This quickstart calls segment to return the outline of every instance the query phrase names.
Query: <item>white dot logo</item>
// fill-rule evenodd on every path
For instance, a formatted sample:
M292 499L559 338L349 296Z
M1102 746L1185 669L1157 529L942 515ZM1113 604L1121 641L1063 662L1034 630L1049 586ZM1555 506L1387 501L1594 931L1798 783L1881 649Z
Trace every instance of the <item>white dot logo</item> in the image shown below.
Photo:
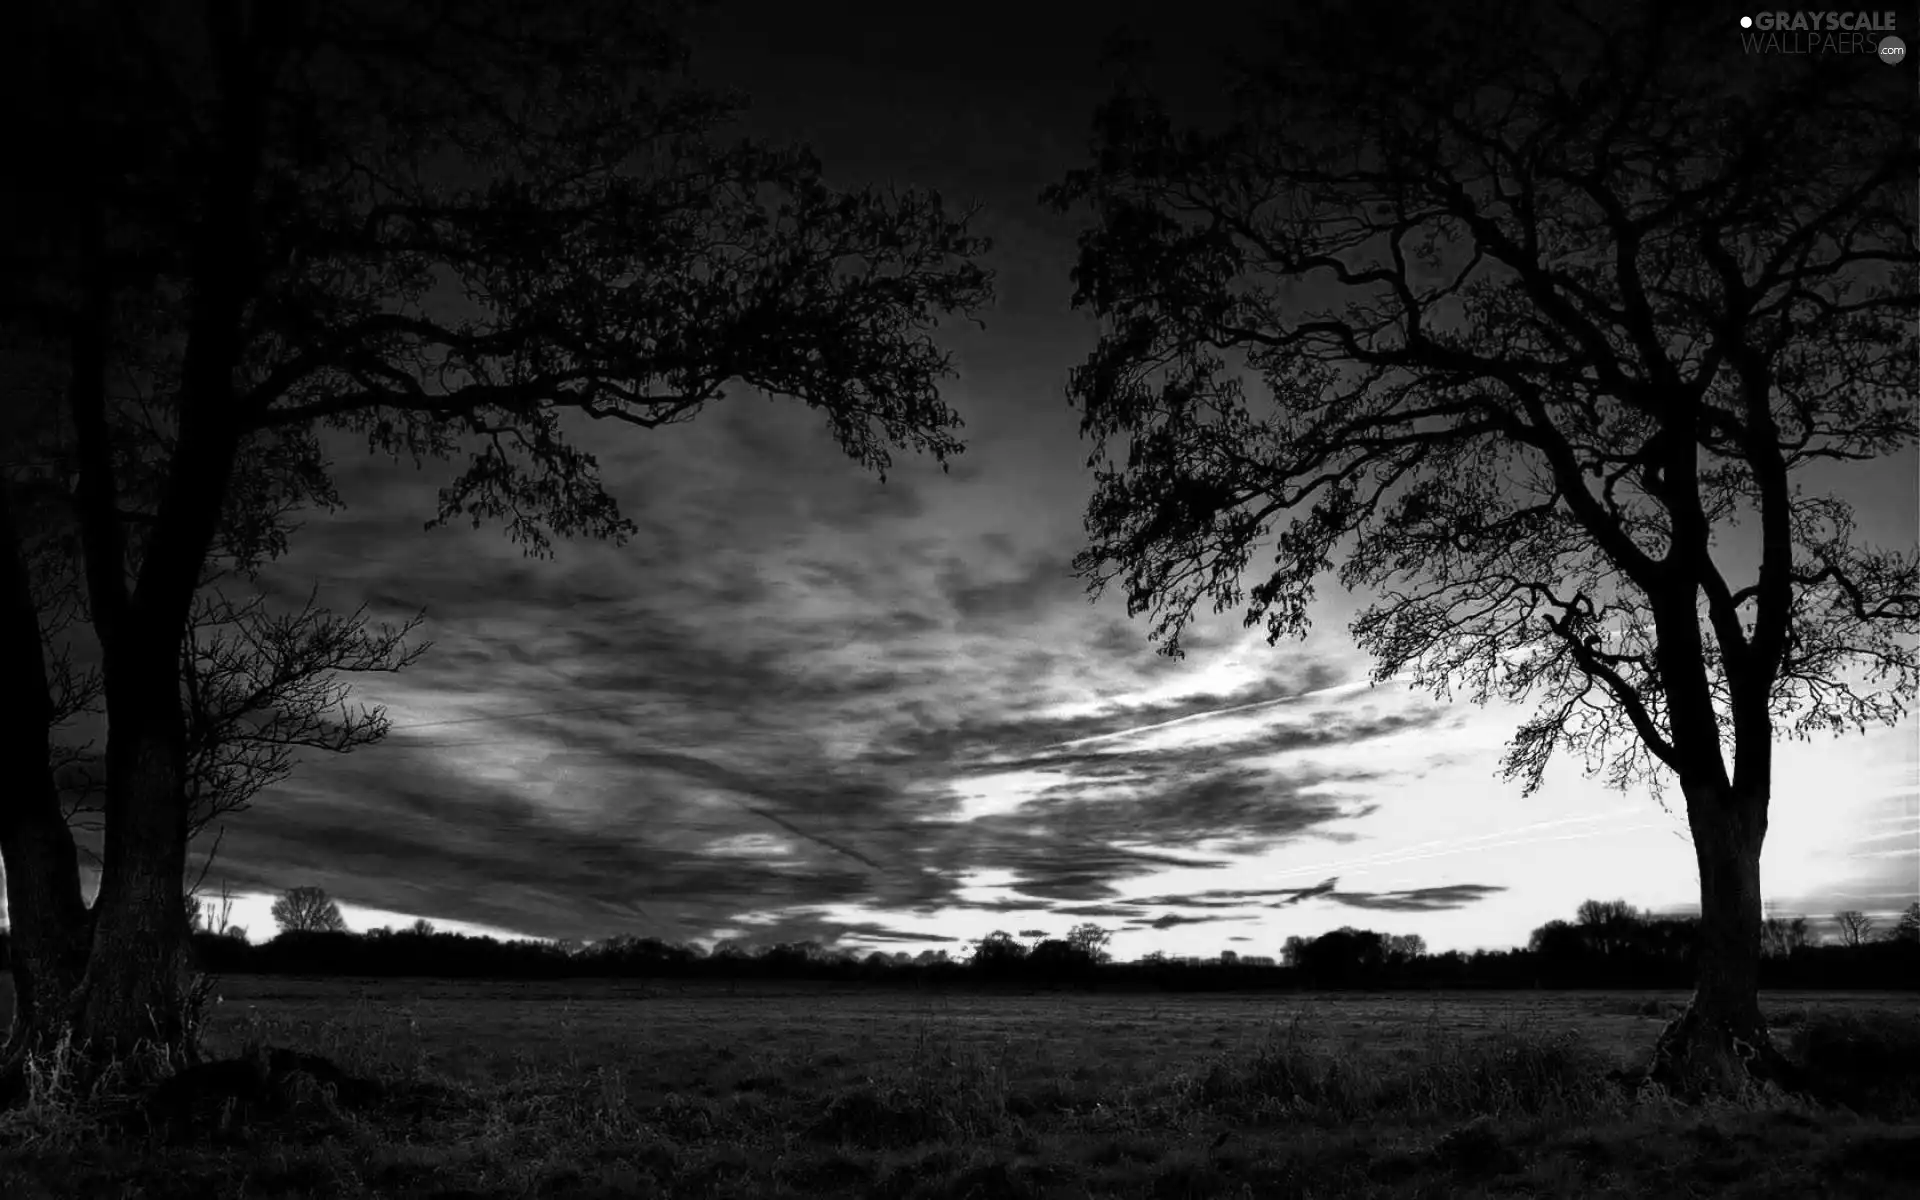
M1753 19L1749 16L1742 16L1739 23L1742 28L1751 28L1753 24Z
M1881 41L1878 46L1878 54L1881 61L1890 65L1896 65L1904 59L1906 48L1902 39L1896 36L1888 36Z

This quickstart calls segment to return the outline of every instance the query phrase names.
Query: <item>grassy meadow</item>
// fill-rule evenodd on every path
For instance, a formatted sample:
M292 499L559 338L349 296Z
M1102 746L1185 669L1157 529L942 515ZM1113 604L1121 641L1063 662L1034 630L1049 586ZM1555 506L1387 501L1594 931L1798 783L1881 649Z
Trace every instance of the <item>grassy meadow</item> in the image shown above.
M205 1031L212 1056L264 1043L323 1056L354 1078L334 1081L319 1066L280 1077L271 1102L182 1090L139 1108L72 1096L56 1068L40 1072L32 1105L0 1117L0 1194L9 1197L500 1197L1068 1197L1885 1196L1920 1189L1920 998L1910 994L1772 993L1765 1000L1784 1048L1811 1071L1829 1099L1820 1107L1774 1095L1692 1109L1609 1079L1606 1072L1636 1065L1684 993L1125 994L949 994L789 986L315 980L253 976L224 979Z

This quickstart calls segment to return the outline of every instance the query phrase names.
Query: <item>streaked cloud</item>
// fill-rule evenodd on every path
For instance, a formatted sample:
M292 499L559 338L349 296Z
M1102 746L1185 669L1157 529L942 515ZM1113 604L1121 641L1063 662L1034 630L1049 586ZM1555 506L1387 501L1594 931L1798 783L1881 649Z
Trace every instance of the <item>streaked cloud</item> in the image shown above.
M1327 895L1336 903L1354 908L1406 912L1426 912L1463 907L1480 901L1506 889L1496 886L1466 884L1432 887L1380 893L1334 891Z

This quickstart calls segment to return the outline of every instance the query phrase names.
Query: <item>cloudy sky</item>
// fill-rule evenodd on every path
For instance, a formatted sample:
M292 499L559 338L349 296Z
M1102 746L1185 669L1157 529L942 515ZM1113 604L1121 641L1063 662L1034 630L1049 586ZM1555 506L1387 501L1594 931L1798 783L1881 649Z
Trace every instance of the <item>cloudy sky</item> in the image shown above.
M272 581L291 596L318 578L326 604L399 621L424 605L433 651L405 675L362 680L357 697L384 705L395 726L388 743L341 759L312 760L229 829L214 876L247 893L313 883L339 898L356 928L412 918L541 936L840 941L863 948L952 948L995 929L1060 931L1088 919L1114 930L1116 953L1275 953L1283 938L1351 924L1423 935L1434 949L1511 946L1590 896L1684 910L1696 894L1685 823L1646 795L1611 793L1564 764L1531 799L1498 779L1494 763L1518 713L1439 703L1391 683L1373 688L1345 630L1358 601L1332 591L1310 640L1269 648L1232 614L1200 623L1183 662L1159 658L1116 598L1091 605L1068 570L1091 480L1063 381L1093 342L1092 324L1067 308L1074 222L1040 211L1033 196L1082 156L1091 109L1106 89L1094 52L1126 5L1064 6L1043 37L1014 5L974 5L935 37L901 5L837 2L835 28L809 24L814 5L728 3L698 45L703 74L751 92L758 132L812 141L838 183L896 179L983 203L1000 297L984 331L950 328L969 449L951 470L905 461L884 486L846 461L802 408L741 391L681 429L594 431L609 486L642 530L629 546L558 542L554 561L525 560L497 528L420 531L449 468L371 460L348 438L333 444L347 511L312 520ZM1764 872L1770 903L1781 912L1896 909L1917 895L1916 724L1782 750ZM1863 533L1896 546L1915 543L1916 463L1905 459L1863 474ZM1134 12L1177 61L1193 61L1232 25L1195 21L1167 31L1138 3ZM242 899L233 919L268 933L264 899Z

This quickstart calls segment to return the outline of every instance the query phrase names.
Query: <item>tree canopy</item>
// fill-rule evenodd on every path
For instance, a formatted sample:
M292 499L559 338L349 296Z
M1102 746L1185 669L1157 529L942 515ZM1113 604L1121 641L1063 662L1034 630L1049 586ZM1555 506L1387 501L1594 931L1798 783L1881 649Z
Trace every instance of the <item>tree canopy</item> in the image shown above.
M883 475L899 449L946 460L960 451L959 417L938 393L952 363L930 334L942 316L974 313L991 295L968 219L922 189L830 188L810 151L741 139L729 129L739 106L690 80L679 5L603 0L540 9L488 2L44 5L22 14L3 94L43 118L23 126L0 205L0 350L23 403L5 409L6 479L0 490L0 652L9 710L27 718L0 729L0 754L25 774L0 800L17 1007L2 1074L16 1083L25 1054L63 1039L103 1046L157 1035L169 1052L188 1052L181 1015L187 930L180 894L187 843L209 789L230 799L282 774L288 746L362 744L383 729L377 714L336 713L330 671L405 665L398 631L247 609L247 593L211 587L285 550L293 511L336 504L322 431L344 432L397 459L461 459L427 524L499 521L530 555L550 553L552 535L622 538L634 528L575 439L594 421L650 430L688 420L736 387L794 398L813 409L850 459ZM99 897L85 904L51 728L98 700L108 736L98 766ZM58 644L82 620L97 651L97 680ZM243 653L212 626L254 641Z
M345 921L337 905L321 887L301 886L286 890L271 904L271 915L281 933L340 932L346 929Z
M1619 782L1680 764L1675 732L1731 733L1736 721L1783 717L1795 731L1844 730L1895 718L1917 679L1911 635L1920 616L1920 557L1858 544L1849 500L1795 487L1804 467L1880 457L1914 444L1914 153L1905 95L1845 63L1818 61L1753 96L1722 71L1696 69L1707 33L1663 7L1600 37L1570 38L1562 6L1510 6L1492 39L1396 5L1364 67L1321 52L1312 15L1288 21L1284 52L1243 65L1226 129L1178 129L1154 97L1125 89L1100 111L1100 160L1051 192L1058 205L1088 204L1101 224L1083 237L1076 298L1107 321L1107 334L1071 384L1100 467L1081 567L1097 584L1117 580L1172 654L1199 603L1240 607L1275 638L1301 632L1320 576L1381 596L1354 626L1383 680L1405 673L1431 687L1543 702L1511 747L1507 768L1531 787L1559 748L1606 761ZM1272 534L1273 569L1244 589L1241 577ZM1393 87L1418 57L1419 87Z
M1760 859L1776 735L1851 731L1897 719L1920 682L1920 551L1864 543L1838 467L1911 449L1916 440L1916 152L1908 85L1845 57L1740 59L1723 18L1669 4L1495 4L1470 25L1431 5L1290 6L1242 40L1223 120L1177 123L1166 100L1126 78L1096 117L1094 161L1048 192L1056 207L1091 211L1074 274L1076 302L1102 319L1100 343L1070 379L1097 475L1078 567L1096 591L1116 582L1169 654L1203 604L1281 636L1305 634L1317 583L1330 574L1366 604L1352 628L1381 682L1402 677L1439 694L1535 704L1509 746L1503 769L1532 792L1557 753L1571 753L1617 786L1678 783L1686 798L1703 885L1702 1013L1755 1041ZM1363 56L1347 40L1356 26L1369 31Z

